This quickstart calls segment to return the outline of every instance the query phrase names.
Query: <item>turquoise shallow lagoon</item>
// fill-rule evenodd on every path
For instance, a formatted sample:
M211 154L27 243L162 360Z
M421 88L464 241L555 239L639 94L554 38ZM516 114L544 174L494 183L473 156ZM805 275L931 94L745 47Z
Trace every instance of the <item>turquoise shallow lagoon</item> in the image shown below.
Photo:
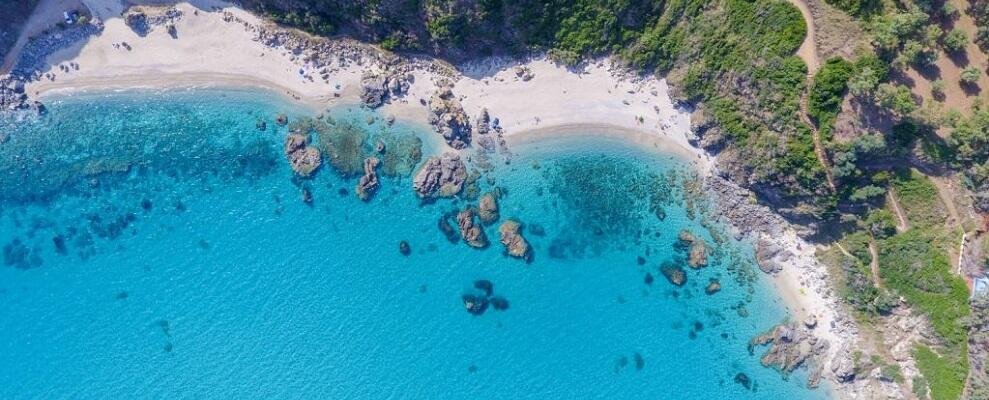
M367 204L354 197L355 178L343 178L327 163L311 181L295 179L281 151L287 129L275 124L276 111L294 118L314 113L265 92L202 90L71 95L48 99L49 113L39 120L1 125L8 137L0 146L0 238L4 264L0 266L0 398L327 398L406 399L524 398L827 399L827 389L805 389L805 371L786 379L759 364L760 348L750 353L747 340L788 317L762 276L751 272L751 249L736 242L718 243L684 207L682 185L691 173L673 156L638 150L616 139L549 138L512 148L512 163L492 155L494 169L478 181L481 191L502 187L501 215L522 221L534 255L531 263L504 256L495 225L485 228L492 245L483 251L449 241L436 226L440 215L469 203L465 198L423 204L412 191L409 177L384 177L377 195ZM711 266L696 271L686 267L687 285L675 288L658 270L663 262L683 264L683 254L674 247L679 230L689 229L712 243ZM480 279L489 280L511 306L475 316L465 311L461 297ZM366 130L422 136L425 156L433 153L434 134L412 125L367 124L364 111L339 109L329 113L339 121L354 120ZM665 220L657 217L649 196L663 193ZM703 291L710 278L720 279L722 291L708 296ZM311 189L313 204L301 202L300 187ZM734 381L739 372L751 378L750 389ZM410 242L410 256L397 251L401 240ZM263 132L256 127L259 117L267 123Z

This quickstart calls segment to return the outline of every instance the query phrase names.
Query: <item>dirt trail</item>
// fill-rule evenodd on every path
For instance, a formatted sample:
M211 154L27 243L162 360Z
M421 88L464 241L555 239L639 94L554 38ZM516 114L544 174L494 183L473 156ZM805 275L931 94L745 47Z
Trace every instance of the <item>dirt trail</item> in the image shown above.
M890 203L893 209L898 221L896 229L900 232L906 231L909 227L909 223L903 211L900 206L894 190L891 186L888 191Z
M873 281L877 288L884 288L879 274L878 251L875 240L871 239L869 242L868 247L871 255L870 268Z
M833 193L837 190L832 171L832 167L827 157L826 152L817 127L810 119L808 112L809 85L802 95L800 103L800 120L809 127L811 127L814 144L814 150L818 160L824 169L828 185ZM808 83L813 78L808 74Z
M816 72L819 66L816 43L816 30L812 15L809 7L805 0L789 0L790 3L799 9L805 21L807 29L807 34L803 42L797 51L797 55L807 64L808 70L808 75L812 77Z

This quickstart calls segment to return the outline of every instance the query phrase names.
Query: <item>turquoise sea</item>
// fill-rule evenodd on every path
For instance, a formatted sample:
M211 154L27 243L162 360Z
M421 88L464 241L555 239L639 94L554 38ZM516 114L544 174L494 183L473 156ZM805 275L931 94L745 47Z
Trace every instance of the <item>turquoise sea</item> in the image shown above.
M534 253L530 263L506 256L498 239L497 225L485 227L491 245L484 250L449 241L436 225L443 214L471 203L471 193L423 204L413 193L407 171L397 168L368 203L354 196L355 176L343 176L327 161L310 180L295 178L281 150L288 128L276 124L276 113L285 113L292 122L318 113L264 91L202 89L78 94L47 98L48 114L38 120L0 122L0 345L0 399L208 398L451 399L531 398L538 399L827 399L828 389L805 389L806 371L786 378L758 363L763 349L748 350L747 340L787 318L786 311L761 274L753 272L751 248L742 243L719 241L689 214L683 186L692 179L688 167L673 156L639 150L618 140L585 136L543 139L510 148L514 156L471 154L473 168L494 167L479 177L472 191L502 190L501 217L520 220ZM335 129L357 129L366 152L377 137L413 145L421 137L423 158L436 152L436 134L401 121L390 127L381 117L355 107L329 110ZM711 243L710 266L696 271L685 266L684 252L676 246L679 230L687 229ZM509 308L472 315L464 309L463 294L482 295L473 282L487 279ZM683 266L688 280L682 288L670 284L659 270L662 264ZM720 280L721 291L710 296L703 291L711 278ZM403 239L412 247L409 256L398 252ZM748 388L735 380L740 372L749 377ZM311 191L312 203L302 202L301 189Z

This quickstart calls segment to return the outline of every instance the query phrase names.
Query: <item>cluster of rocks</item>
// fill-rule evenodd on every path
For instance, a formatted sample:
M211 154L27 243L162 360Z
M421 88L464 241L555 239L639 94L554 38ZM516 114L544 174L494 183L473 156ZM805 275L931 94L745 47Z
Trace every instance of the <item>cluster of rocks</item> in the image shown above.
M768 208L753 201L752 192L735 184L718 174L710 174L705 181L705 186L708 192L712 192L717 205L713 210L716 218L728 223L736 229L736 239L756 233L766 234L772 237L780 237L782 233L782 227L787 226L787 222L781 217Z
M707 253L708 253L707 245L704 240L698 237L689 231L684 229L679 232L678 239L679 240L678 247L688 250L688 264L691 268L698 269L708 265Z
M429 121L436 132L442 135L447 144L456 149L463 149L469 146L471 139L471 126L468 118L459 100L453 93L449 86L442 86L436 90L429 100Z
M782 270L784 264L791 261L794 256L792 252L784 248L778 243L762 235L757 241L756 246L756 260L759 267L763 272L773 274Z
M481 149L488 152L492 152L499 148L503 152L507 152L507 144L503 137L504 133L497 118L492 120L487 109L485 107L475 119L474 130L472 139L476 142Z
M376 169L381 162L375 157L369 157L364 160L364 174L359 179L358 183L355 188L355 192L358 198L367 202L378 188L379 182Z
M304 71L304 78L312 80L318 78L328 83L332 73L352 65L369 67L374 66L385 71L383 82L390 95L404 94L408 87L406 83L411 83L411 73L415 70L421 70L440 76L452 78L460 76L456 70L448 65L423 58L399 57L379 50L365 43L348 39L329 39L300 34L293 30L282 29L269 25L257 25L247 21L229 12L223 12L223 21L240 25L254 36L253 40L273 50L283 50L287 52L291 60L312 67L311 71ZM382 87L375 84L370 87Z
M438 157L429 157L420 167L413 179L413 189L420 198L427 199L442 197L451 197L459 193L462 189L467 176L467 170L459 155L451 152L447 152Z
M825 356L829 347L829 343L814 336L810 331L816 325L816 321L812 324L808 323L803 325L797 322L793 322L777 325L769 331L752 339L749 345L750 353L757 346L769 345L769 349L761 358L761 362L764 366L776 368L784 374L788 375L801 366L808 365L813 360L815 365L808 378L808 385L816 388L821 376L823 364L819 359Z
M46 64L47 57L56 52L69 47L92 36L101 33L104 27L100 19L94 18L90 23L69 25L63 29L36 37L28 41L22 49L17 60L10 73L13 77L26 81L37 80L41 79L43 70ZM49 73L49 79L54 79L54 75Z
M473 292L462 295L462 301L467 312L473 315L478 316L482 314L490 307L498 311L503 311L509 309L509 302L503 297L494 295L493 288L493 283L487 280L482 279L474 282L473 287L481 292Z
M301 177L309 177L321 164L321 158L319 150L316 147L309 145L309 136L299 133L291 133L285 138L284 152L290 163L292 170Z
M667 280L672 284L676 286L683 286L687 280L686 274L683 268L676 264L671 262L664 262L660 267L660 271Z
M10 114L16 112L25 112L36 115L43 113L46 108L39 102L30 100L25 91L25 83L23 80L9 76L0 77L0 114Z
M534 73L532 71L529 67L520 65L515 67L514 71L517 77L523 81L529 81L535 77Z
M174 23L182 18L183 12L173 7L165 10L161 13L157 13L150 16L144 12L143 8L130 9L124 13L123 17L126 25L139 36L143 37L148 35L156 26L165 25L168 32L171 36L176 37L178 32L175 29Z
M361 100L364 105L370 108L377 108L392 98L396 98L405 94L414 80L414 74L386 70L385 72L379 73L367 72L362 76L361 83Z

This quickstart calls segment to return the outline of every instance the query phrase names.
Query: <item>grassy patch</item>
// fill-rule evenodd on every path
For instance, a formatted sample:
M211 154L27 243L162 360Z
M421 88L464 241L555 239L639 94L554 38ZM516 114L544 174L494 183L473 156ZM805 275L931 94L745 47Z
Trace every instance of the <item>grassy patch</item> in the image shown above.
M943 226L948 216L945 205L941 201L936 187L930 179L916 171L912 169L908 171L899 171L894 177L891 182L895 190L899 203L911 225L920 226Z
M926 380L930 388L932 400L960 400L968 370L967 358L963 356L945 354L940 356L927 346L917 345L914 350L913 354L916 360L918 368Z

